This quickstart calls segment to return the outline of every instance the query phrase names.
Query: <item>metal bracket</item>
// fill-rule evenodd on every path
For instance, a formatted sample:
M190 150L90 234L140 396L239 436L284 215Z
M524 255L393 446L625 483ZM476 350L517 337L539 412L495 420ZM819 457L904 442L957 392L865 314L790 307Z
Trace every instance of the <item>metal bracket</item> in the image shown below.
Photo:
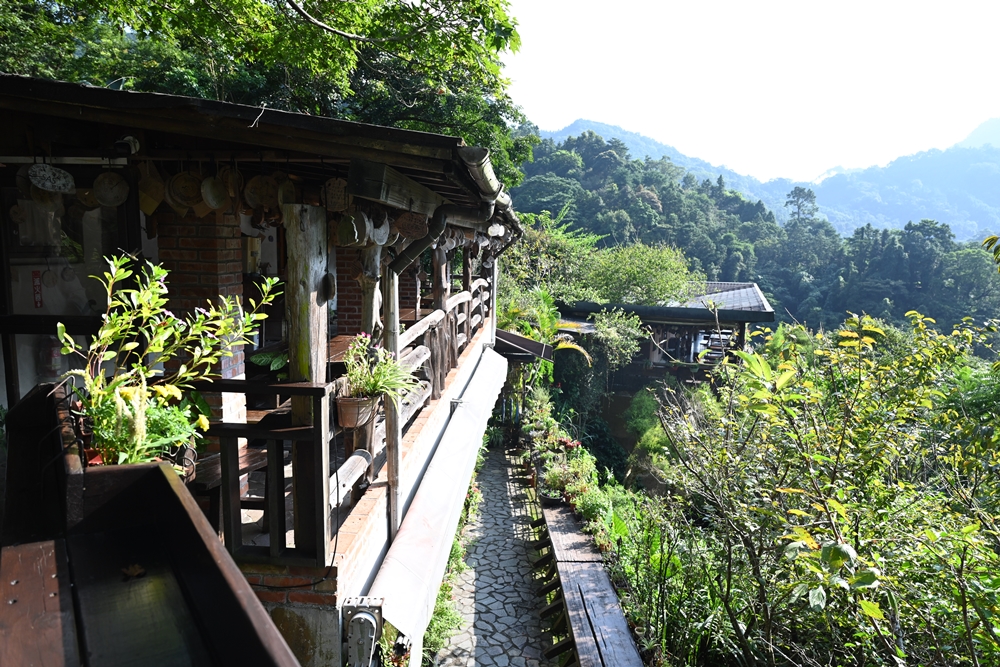
M345 599L342 609L343 628L346 635L345 650L347 667L371 667L376 645L381 637L383 622L381 609L384 598L364 597L354 597Z
M450 414L453 415L457 408L463 404L464 399L452 399L450 403Z

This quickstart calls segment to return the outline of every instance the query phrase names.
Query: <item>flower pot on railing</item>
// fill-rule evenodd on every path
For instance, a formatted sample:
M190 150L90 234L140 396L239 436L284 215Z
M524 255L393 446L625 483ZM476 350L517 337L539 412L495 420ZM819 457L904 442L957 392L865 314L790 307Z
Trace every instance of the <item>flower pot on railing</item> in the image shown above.
M337 397L338 422L342 428L353 429L366 425L374 417L378 404L378 397Z

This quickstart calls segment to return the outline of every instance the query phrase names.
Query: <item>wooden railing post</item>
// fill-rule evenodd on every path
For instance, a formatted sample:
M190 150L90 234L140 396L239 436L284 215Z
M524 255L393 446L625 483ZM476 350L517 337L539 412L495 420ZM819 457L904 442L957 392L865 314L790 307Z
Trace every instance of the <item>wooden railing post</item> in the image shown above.
M401 502L400 482L402 427L400 420L400 407L386 396L384 400L385 420L385 438L388 485L388 532L390 541L394 539L401 522ZM385 272L383 309L385 324L384 347L397 360L400 352L399 339L399 303L398 274L387 267Z
M472 283L472 267L471 248L469 243L463 249L463 268L462 279L463 291L470 292ZM473 333L471 323L471 318L473 307L473 303L471 300L463 305L463 311L465 315L465 319L463 325L463 332L465 336L466 345L471 341Z

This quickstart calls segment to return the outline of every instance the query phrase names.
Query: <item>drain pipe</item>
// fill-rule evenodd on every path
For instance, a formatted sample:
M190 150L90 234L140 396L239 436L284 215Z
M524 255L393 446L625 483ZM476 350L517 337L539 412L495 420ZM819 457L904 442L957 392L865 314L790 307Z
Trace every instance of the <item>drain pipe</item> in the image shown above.
M408 246L385 268L383 308L384 326L384 347L397 359L399 354L399 275L442 235L449 219L457 219L474 223L486 223L494 214L494 200L484 200L479 209L475 209L448 204L437 207L428 224L428 233ZM401 429L399 406L387 400L385 408L386 465L389 489L388 499L388 533L390 542L394 539L401 522L401 496L399 480L401 461Z

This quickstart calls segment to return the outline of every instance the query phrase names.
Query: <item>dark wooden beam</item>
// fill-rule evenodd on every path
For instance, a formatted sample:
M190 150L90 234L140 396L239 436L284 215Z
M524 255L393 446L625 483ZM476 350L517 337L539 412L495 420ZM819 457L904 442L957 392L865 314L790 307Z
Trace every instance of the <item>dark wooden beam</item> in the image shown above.
M383 163L354 159L351 163L347 181L349 194L400 209L429 216L446 200L428 188Z

